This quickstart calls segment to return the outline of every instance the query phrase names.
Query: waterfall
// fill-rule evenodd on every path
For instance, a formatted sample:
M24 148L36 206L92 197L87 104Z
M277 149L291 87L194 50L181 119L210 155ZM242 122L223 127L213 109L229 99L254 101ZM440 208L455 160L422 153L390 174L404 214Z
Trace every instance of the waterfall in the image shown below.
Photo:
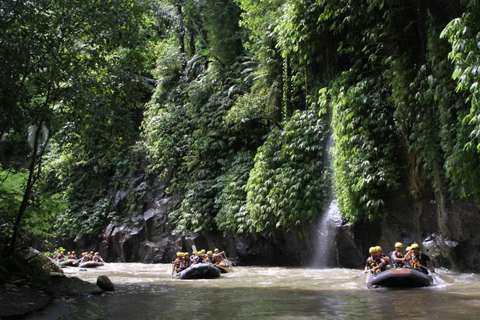
M325 268L338 266L338 257L336 239L337 228L341 226L342 221L340 212L338 206L337 200L333 200L325 211L321 213L321 218L317 227L317 233L315 242L314 255L312 262L312 267L317 268ZM330 171L330 176L334 175L330 166L332 160L332 149L334 146L334 140L333 135L330 135L327 144L327 151L324 158L325 165Z
M338 267L338 256L336 242L337 227L341 226L342 221L338 205L337 200L333 200L327 209L322 213L322 217L317 227L317 235L315 243L314 256L312 260L312 267L317 268Z

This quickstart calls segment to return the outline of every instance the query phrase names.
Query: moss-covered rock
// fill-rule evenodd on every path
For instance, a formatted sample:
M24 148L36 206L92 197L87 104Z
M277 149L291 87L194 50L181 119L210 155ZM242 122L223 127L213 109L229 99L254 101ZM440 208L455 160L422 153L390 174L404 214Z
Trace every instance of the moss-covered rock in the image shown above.
M0 318L4 319L16 319L26 315L34 311L42 309L53 301L55 297L68 296L86 296L94 294L100 294L104 291L95 284L80 279L75 277L67 277L56 263L38 251L31 248L26 248L18 251L15 254L0 261Z

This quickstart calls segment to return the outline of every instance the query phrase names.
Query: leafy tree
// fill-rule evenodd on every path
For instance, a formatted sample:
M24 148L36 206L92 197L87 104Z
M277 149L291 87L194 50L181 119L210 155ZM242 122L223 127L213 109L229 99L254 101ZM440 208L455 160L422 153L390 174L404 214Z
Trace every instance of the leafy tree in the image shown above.
M106 116L116 104L112 100L107 103L98 98L107 92L112 96L125 91L120 88L126 83L121 79L129 72L137 73L137 79L130 78L131 82L142 83L137 70L129 70L126 64L121 66L122 55L133 57L138 43L138 32L144 21L145 3L140 1L122 0L96 1L87 3L75 0L61 1L7 1L2 2L2 31L0 35L2 46L2 65L12 65L1 69L2 80L8 81L9 91L0 92L9 102L2 106L2 133L14 130L24 130L29 126L40 129L31 131L33 138L28 177L22 201L14 224L9 250L14 250L21 224L33 193L34 187L39 179L43 165L42 161L51 137L67 124L66 128L73 128L83 121L84 128L95 129L101 121L105 123L116 120ZM104 80L111 84L109 90L103 91L99 90ZM132 64L139 56L129 61L131 67L139 64ZM95 116L100 116L94 121L87 123ZM15 93L12 100L11 92Z
M57 214L66 208L66 202L61 200L61 194L53 194L44 189L35 188L29 201L29 205L26 210L21 228L21 235L25 241L28 238L30 242L41 242L43 239L52 237L53 235L51 226L57 217ZM16 215L23 200L24 191L28 176L26 170L22 170L18 172L11 168L4 171L0 163L0 204L0 241L6 244L11 238L16 219Z

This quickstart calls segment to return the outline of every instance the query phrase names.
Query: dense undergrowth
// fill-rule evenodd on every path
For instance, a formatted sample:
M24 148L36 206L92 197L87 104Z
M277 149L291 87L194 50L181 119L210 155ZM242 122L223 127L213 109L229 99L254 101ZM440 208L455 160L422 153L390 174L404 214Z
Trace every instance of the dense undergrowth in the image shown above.
M12 144L29 142L29 153L19 160L3 153L0 184L2 241L7 241L17 230L39 239L52 236L74 239L94 238L111 219L122 219L110 210L114 191L130 189L134 172L161 178L180 199L169 215L180 233L205 233L217 230L228 234L267 233L310 222L335 197L346 220L353 222L378 219L389 214L386 199L400 188L419 198L427 188L480 202L480 185L476 174L480 167L478 61L479 8L475 1L393 2L378 0L271 1L231 0L138 1L109 0L96 10L80 1L24 3L15 8L16 1L6 0L1 12L5 26L0 33L4 60L0 69L1 87L13 89L0 91L3 102L0 129L3 152ZM122 214L138 215L135 202L144 195L137 191ZM406 171L413 177L406 186L401 174ZM327 141L332 134L336 143L330 151ZM22 39L17 47L9 43L10 38ZM331 166L327 160L330 153L334 156ZM61 13L73 12L77 19ZM19 54L19 47L30 55Z

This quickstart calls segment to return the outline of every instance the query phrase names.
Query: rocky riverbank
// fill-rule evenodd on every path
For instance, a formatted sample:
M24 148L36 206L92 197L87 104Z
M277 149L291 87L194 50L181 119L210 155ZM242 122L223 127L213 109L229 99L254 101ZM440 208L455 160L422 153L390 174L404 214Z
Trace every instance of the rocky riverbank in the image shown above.
M18 251L11 257L5 258L0 261L0 319L18 319L23 317L36 311L41 310L53 302L56 298L68 296L85 296L99 294L105 292L96 284L90 283L75 277L67 277L59 267L47 257L38 251L30 248L26 248Z

